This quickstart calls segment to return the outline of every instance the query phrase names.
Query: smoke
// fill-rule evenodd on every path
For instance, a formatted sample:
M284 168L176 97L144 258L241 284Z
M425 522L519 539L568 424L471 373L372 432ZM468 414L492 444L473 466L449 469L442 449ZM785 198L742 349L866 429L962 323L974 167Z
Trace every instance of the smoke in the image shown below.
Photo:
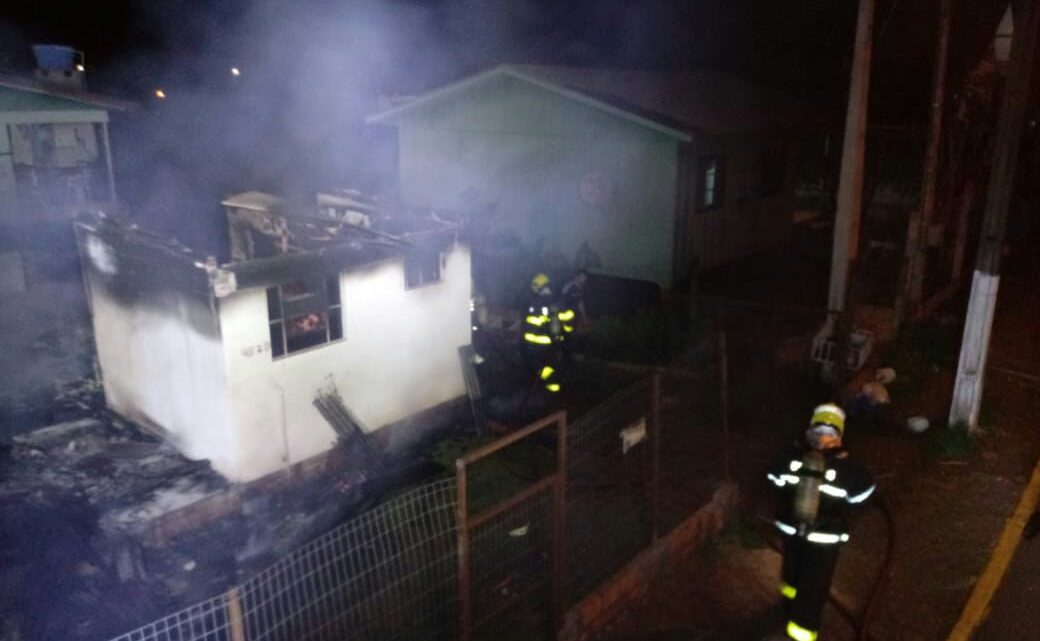
M545 0L444 0L438 3L415 0L302 0L295 2L237 0L212 8L185 0L157 3L140 1L139 22L149 43L142 55L123 60L109 76L138 87L145 104L118 136L117 160L131 205L144 224L175 233L188 243L220 232L199 222L219 217L215 204L225 194L254 188L305 197L319 187L351 186L377 192L393 191L395 164L393 131L362 125L364 116L377 111L380 94L415 94L501 62L638 65L652 61L655 36L665 29L671 54L686 59L681 30L669 16L680 15L660 0L639 4L655 17L647 18L628 3L606 3L590 0L562 3ZM160 102L148 93L161 86L168 97ZM206 211L186 221L182 210Z
M210 236L221 233L215 204L227 193L255 189L304 196L323 186L355 186L375 192L392 189L394 165L392 132L362 125L364 116L377 111L379 94L421 91L505 58L521 58L522 43L531 38L545 18L531 0L491 3L461 0L436 8L400 0L335 3L314 0L290 3L267 0L216 11L200 10L196 2L146 3L141 22L154 31L159 44L141 56L121 62L119 77L138 84L142 93L162 87L167 97L160 101L149 95L141 111L126 118L124 127L116 131L119 178L137 216L145 224L208 248Z

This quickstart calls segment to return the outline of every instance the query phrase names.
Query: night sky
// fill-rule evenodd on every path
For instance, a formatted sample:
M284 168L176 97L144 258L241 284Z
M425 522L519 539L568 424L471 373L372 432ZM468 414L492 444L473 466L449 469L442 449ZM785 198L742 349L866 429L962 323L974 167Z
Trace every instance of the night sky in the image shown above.
M373 62L383 82L405 88L438 83L474 69L501 62L535 62L645 68L710 67L816 95L841 94L848 65L856 4L854 0L778 0L770 3L750 0L575 0L568 2L541 0L475 0L334 2L329 0L298 0L291 3L239 0L215 2L126 0L86 3L73 0L44 0L10 4L0 19L0 64L12 69L32 67L28 47L31 42L66 42L86 52L92 70L107 91L137 92L161 79L185 77L204 84L206 71L230 53L247 51L258 39L285 59L301 56L305 46L323 46L337 39L337 30L356 39L355 28L365 25L379 42L369 43L378 56ZM903 76L915 76L930 66L936 1L878 0L878 67L898 64ZM992 21L1002 8L1002 2L970 2L958 1L956 49L973 53L978 47L973 26ZM920 86L919 77L905 86Z
M142 109L114 125L117 167L127 200L140 213L152 209L158 222L182 218L173 209L205 209L224 193L252 188L283 192L331 184L379 188L372 175L386 159L373 156L377 133L361 124L381 93L414 93L502 62L660 69L699 67L723 71L786 91L842 121L856 11L856 0L569 0L352 0L226 0L222 2L125 0L88 3L72 0L8 3L0 22L0 68L27 74L33 66L29 45L35 42L70 44L86 53L89 89L142 102ZM870 120L887 124L921 124L926 119L933 51L937 0L878 0ZM955 89L967 66L981 54L1005 5L998 0L957 0L951 55L951 86ZM160 105L150 94L159 86L169 95ZM231 66L242 69L241 77L231 77Z

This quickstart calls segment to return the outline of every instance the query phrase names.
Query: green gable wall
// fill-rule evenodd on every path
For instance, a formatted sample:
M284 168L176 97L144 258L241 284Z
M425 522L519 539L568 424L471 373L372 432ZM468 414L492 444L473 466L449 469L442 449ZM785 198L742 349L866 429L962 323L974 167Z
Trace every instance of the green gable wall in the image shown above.
M572 260L581 244L586 243L600 256L604 273L650 279L666 285L670 284L676 207L678 140L572 99L507 76L495 77L402 114L396 120L399 130L399 175L401 194L406 203L453 209L464 208L467 193L481 203L496 203L496 227L513 231L529 247L541 246ZM613 195L602 202L587 202L581 195L581 182L592 174L606 177Z

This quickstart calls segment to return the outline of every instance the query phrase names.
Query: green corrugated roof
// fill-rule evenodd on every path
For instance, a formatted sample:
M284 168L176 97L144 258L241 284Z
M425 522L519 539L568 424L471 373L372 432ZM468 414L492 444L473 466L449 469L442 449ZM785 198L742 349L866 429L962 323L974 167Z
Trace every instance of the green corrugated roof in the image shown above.
M13 111L43 111L66 110L95 110L104 108L97 105L68 98L41 93L0 86L0 111L8 112Z
M134 108L136 104L128 101L92 93L71 87L56 86L42 83L32 78L0 74L0 112L29 111L76 111L89 110L122 111Z

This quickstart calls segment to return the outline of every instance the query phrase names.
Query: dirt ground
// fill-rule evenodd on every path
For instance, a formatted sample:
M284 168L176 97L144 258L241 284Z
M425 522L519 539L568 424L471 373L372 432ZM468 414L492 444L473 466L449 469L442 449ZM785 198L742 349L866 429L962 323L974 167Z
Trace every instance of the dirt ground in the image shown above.
M881 430L848 434L847 446L874 471L880 491L853 523L852 538L843 551L831 593L858 619L864 611L884 562L890 535L895 540L891 574L882 584L875 607L866 623L870 638L880 641L933 641L945 639L957 619L1027 481L1040 451L1040 432L1035 423L1040 405L1040 374L1040 333L1034 320L1040 315L1040 294L1023 275L1011 273L1003 282L990 356L991 369L986 379L980 435L971 451L942 450L954 372L953 363L929 367L911 398L894 395L893 419ZM780 556L762 541L776 538L762 519L771 513L770 493L763 471L773 451L797 432L776 426L802 424L811 405L809 390L782 376L764 383L749 376L733 380L732 453L745 504L741 521L709 548L693 552L665 576L659 576L643 599L624 608L597 637L599 641L631 639L667 639L755 641L782 629L777 586ZM995 605L1001 609L981 629L979 639L1037 639L1034 580L1040 545L1024 545ZM838 641L857 639L854 625L832 605L825 610L820 639ZM927 415L933 427L921 436L902 429L906 415ZM895 529L889 533L880 505L888 505Z

